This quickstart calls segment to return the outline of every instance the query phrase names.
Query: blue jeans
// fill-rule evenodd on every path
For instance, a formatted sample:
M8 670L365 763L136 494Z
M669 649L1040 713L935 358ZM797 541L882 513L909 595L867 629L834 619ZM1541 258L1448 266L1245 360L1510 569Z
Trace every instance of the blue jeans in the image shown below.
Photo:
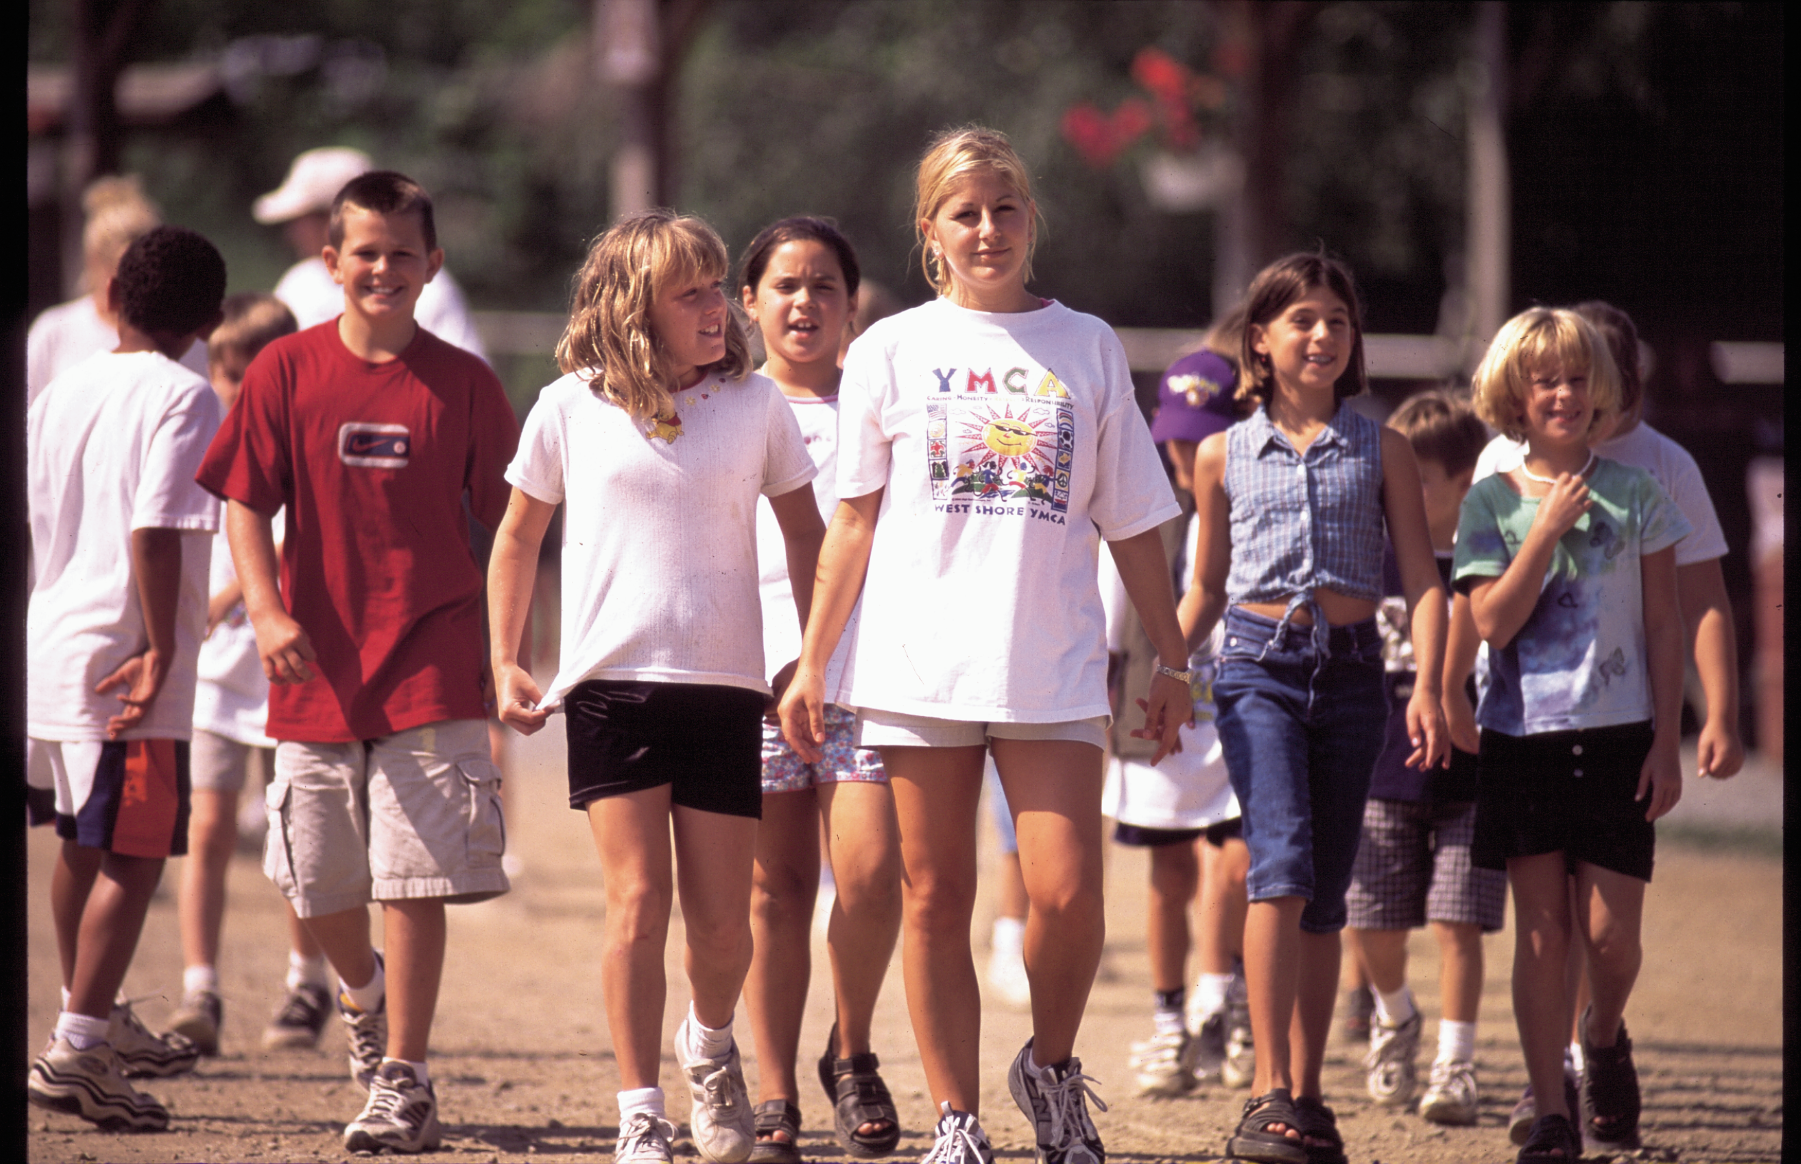
M1358 846L1372 772L1384 741L1388 713L1379 635L1373 619L1343 627L1299 626L1230 607L1225 617L1225 643L1215 673L1216 723L1231 784L1242 808L1244 837L1252 859L1246 886L1251 901L1296 895L1308 900L1299 924L1308 933L1334 933L1346 924L1345 898Z

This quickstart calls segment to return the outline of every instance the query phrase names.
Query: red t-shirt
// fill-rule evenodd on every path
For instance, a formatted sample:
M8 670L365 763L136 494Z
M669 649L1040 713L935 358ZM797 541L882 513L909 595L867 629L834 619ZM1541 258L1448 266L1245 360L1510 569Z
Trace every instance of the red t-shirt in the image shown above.
M462 498L467 491L474 516L492 530L504 512L509 490L501 475L517 444L518 424L500 383L485 362L421 329L400 357L385 363L366 363L343 346L334 320L272 342L245 372L241 396L209 448L196 479L207 490L267 515L287 506L281 573L283 600L318 654L313 681L271 687L267 732L276 739L327 742L373 739L426 723L484 716L481 572L472 554Z

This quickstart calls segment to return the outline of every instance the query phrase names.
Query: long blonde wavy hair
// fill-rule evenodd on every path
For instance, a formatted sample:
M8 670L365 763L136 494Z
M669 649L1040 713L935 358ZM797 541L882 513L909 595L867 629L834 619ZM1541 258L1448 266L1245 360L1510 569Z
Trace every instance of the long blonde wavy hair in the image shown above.
M727 249L715 231L701 219L660 208L623 219L596 239L575 278L570 320L556 348L557 365L565 373L579 373L597 394L623 409L639 422L672 414L674 381L666 350L651 326L650 310L658 295L671 285L726 278L729 267ZM735 318L729 314L724 327L726 355L704 370L737 381L752 369L749 347Z

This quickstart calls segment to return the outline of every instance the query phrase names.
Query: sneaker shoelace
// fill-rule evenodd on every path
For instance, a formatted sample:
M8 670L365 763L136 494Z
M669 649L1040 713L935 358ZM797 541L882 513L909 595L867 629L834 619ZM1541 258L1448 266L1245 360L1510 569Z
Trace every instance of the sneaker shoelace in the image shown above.
M728 1108L733 1106L730 1083L730 1074L727 1066L722 1063L702 1079L701 1084L708 1107Z
M676 1132L673 1122L648 1112L636 1112L626 1122L619 1132L617 1154L621 1158L631 1159L644 1141L659 1134L666 1148L674 1139Z
M1100 1081L1081 1072L1079 1060L1072 1059L1067 1073L1047 1085L1040 1082L1039 1090L1045 1098L1051 1121L1051 1144L1060 1144L1064 1141L1066 1123L1077 1135L1086 1140L1097 1138L1098 1134L1087 1114L1083 1101L1085 1097L1093 1102L1100 1111L1106 1112L1109 1108L1092 1087Z
M377 1119L389 1123L406 1123L410 1125L412 1121L402 1121L401 1114L407 1105L409 1097L400 1087L380 1073L372 1079L369 1097L363 1117L365 1121Z
M941 1107L944 1114L934 1131L934 1144L920 1164L966 1164L973 1160L980 1164L990 1157L984 1150L988 1147L973 1116L959 1113L953 1116L946 1101Z

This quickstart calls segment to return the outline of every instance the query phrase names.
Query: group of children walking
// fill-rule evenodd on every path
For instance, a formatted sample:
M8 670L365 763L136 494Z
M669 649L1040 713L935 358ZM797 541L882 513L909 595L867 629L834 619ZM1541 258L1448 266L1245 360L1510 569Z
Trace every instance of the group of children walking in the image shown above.
M928 1162L993 1164L980 1113L980 1005L971 945L978 799L991 756L1018 840L1033 1031L1007 1076L1047 1164L1102 1164L1101 1101L1075 1047L1102 950L1102 792L1125 842L1151 846L1156 1035L1134 1053L1141 1089L1175 1095L1213 1072L1253 1090L1226 1152L1269 1164L1331 1164L1347 1156L1320 1082L1347 919L1377 992L1370 1089L1379 1102L1409 1102L1421 1020L1404 986L1405 930L1430 919L1460 958L1423 1114L1470 1123L1481 932L1499 927L1498 869L1506 869L1520 914L1514 1002L1535 1100L1520 1159L1574 1159L1581 1147L1561 1086L1566 954L1588 953L1583 1132L1610 1144L1635 1141L1639 1099L1623 1022L1656 818L1676 802L1682 616L1673 549L1691 528L1649 475L1588 453L1620 413L1620 371L1600 333L1574 312L1533 309L1504 327L1476 376L1475 414L1525 446L1520 465L1469 488L1471 420L1444 394L1384 429L1344 403L1365 387L1360 307L1348 269L1319 255L1291 255L1257 276L1234 323L1165 380L1153 428L1139 412L1123 350L1107 325L1027 290L1040 220L1027 167L1001 133L972 127L939 134L917 168L916 233L935 301L875 323L838 359L861 281L853 248L827 220L785 218L756 237L732 280L725 246L703 221L661 210L624 219L596 239L578 275L559 367L520 428L488 365L416 324L415 305L442 266L428 195L399 173L360 173L332 201L321 260L344 296L336 318L265 342L228 407L173 361L219 323L224 263L199 235L164 227L133 243L113 281L121 345L51 383L30 413L33 541L30 732L54 773L61 852L53 895L68 998L28 1084L33 1101L118 1128L165 1127L168 1113L121 1074L190 1067L200 1048L178 1035L124 1035L113 1005L163 860L188 844L189 770L195 660L208 620L207 547L221 520L263 676L274 749L265 868L333 969L364 1109L345 1129L347 1150L418 1152L442 1140L426 1052L445 951L445 906L506 893L499 791L486 716L531 734L563 714L571 807L588 815L607 899L600 988L620 1074L617 1161L670 1161L676 1132L660 1085L668 919L681 899L689 1005L673 1040L695 1146L709 1161L797 1164L802 1121L796 1064L820 859L836 883L828 938L836 1020L817 1067L838 1142L858 1157L891 1153L903 1128L870 1037L875 1004L898 936L909 1011L937 1122ZM563 506L560 669L542 689L519 655L541 543ZM1476 741L1459 698L1478 637L1490 647ZM1196 999L1184 997L1188 900L1206 899ZM753 1105L733 1024L742 994L761 1073ZM476 565L465 508L496 534L484 592ZM757 372L727 299L739 297L768 357ZM385 949L370 944L368 902L383 905ZM1710 751L1730 775L1730 731Z

